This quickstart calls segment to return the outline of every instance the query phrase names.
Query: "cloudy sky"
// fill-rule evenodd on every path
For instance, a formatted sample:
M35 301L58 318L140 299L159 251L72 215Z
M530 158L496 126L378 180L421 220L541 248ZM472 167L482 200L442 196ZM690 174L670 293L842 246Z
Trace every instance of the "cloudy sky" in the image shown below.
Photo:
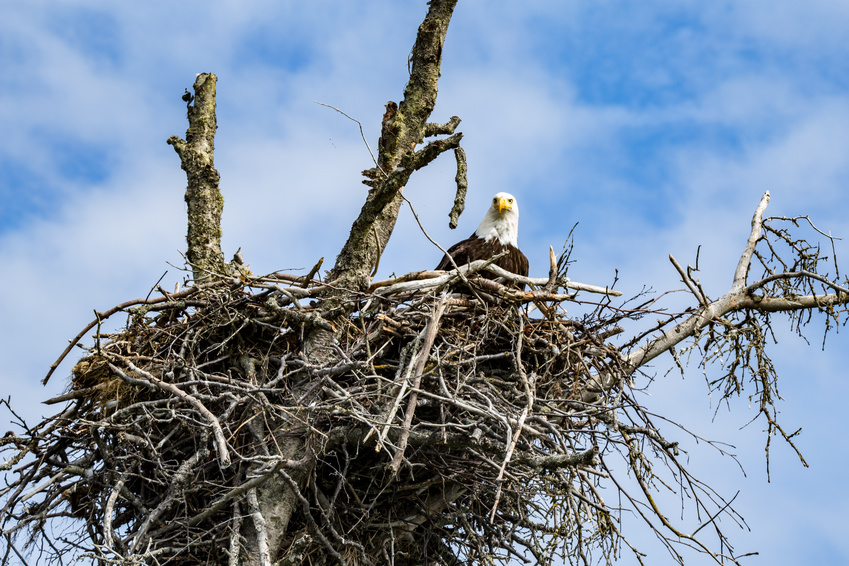
M426 7L423 1L245 1L127 2L32 0L0 3L0 342L0 390L31 421L50 410L39 402L64 390L72 362L64 363L46 389L39 381L66 343L100 310L146 294L164 272L168 286L180 281L185 232L184 175L167 137L185 134L185 104L179 99L200 71L218 74L218 129L215 158L225 199L223 244L228 257L240 247L255 273L310 268L322 255L331 266L366 195L359 174L371 161L356 124L316 102L333 105L362 122L367 140L374 147L385 102L399 99L407 77L407 58ZM617 274L626 296L648 286L659 292L682 287L667 255L693 265L699 248L700 278L710 296L726 292L762 192L772 191L768 215L809 215L820 229L849 239L849 83L848 4L841 0L644 0L460 1L446 41L439 101L432 118L441 122L459 114L468 158L470 192L459 230L449 231L446 218L453 198L453 159L450 155L412 179L405 192L433 237L446 247L474 230L492 194L505 189L517 195L522 210L521 241L535 276L546 276L548 245L559 249L575 223L574 280L605 285ZM757 552L748 565L849 564L849 544L842 515L849 502L844 482L849 446L837 424L849 394L845 372L849 335L832 333L822 351L821 321L812 322L810 345L776 325L781 345L772 350L781 375L781 415L788 430L804 429L797 441L811 467L806 470L785 444L773 442L770 484L766 482L763 429L746 397L717 413L699 369L665 376L668 360L659 361L649 403L704 437L731 443L744 469L681 436L693 469L728 498L741 491L734 504L752 530L726 525L738 553ZM432 267L440 258L404 207L378 277ZM671 562L650 540L640 538L654 565ZM836 242L837 256L849 261L849 242ZM635 518L626 517L623 529L639 533ZM687 555L689 565L708 563L700 556Z

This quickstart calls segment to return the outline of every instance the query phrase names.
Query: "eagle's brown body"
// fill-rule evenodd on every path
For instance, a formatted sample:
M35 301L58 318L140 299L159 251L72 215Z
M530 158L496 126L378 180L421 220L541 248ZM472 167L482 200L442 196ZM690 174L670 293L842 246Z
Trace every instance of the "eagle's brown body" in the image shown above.
M526 256L517 247L518 225L518 206L515 197L507 193L498 193L493 199L492 203L480 225L472 236L453 245L447 251L447 255L443 257L436 269L441 270L449 270L455 268L449 259L449 255L459 267L476 260L489 259L506 250L507 254L497 260L496 265L510 272L527 277L529 270L529 264ZM496 277L487 272L481 272L482 276L489 278Z
M448 255L444 256L436 268L438 270L449 270L454 268L449 259L448 254L453 258L458 267L479 259L488 259L504 251L508 253L494 262L494 264L510 272L527 277L529 270L529 264L525 255L515 246L502 244L496 239L486 241L474 234L469 238L456 243L447 250ZM483 272L483 276L490 277L489 273Z

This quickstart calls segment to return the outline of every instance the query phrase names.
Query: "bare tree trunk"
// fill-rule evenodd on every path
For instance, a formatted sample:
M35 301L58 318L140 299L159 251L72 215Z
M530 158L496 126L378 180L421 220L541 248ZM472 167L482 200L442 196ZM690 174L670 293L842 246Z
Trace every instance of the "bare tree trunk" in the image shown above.
M168 140L181 159L181 167L186 173L188 181L185 199L188 206L187 261L192 266L195 284L207 282L214 273L223 273L224 260L220 245L221 235L221 217L223 209L223 198L219 189L220 176L213 163L214 138L217 127L216 114L216 85L217 77L213 74L199 74L194 84L194 99L188 94L183 98L187 100L189 128L186 133L186 141L172 135Z
M242 549L237 563L243 566L268 566L280 560L282 551L281 547L286 537L290 519L300 503L296 490L304 485L313 462L312 454L306 454L306 446L303 436L294 435L277 440L278 454L283 455L290 460L299 460L302 467L280 470L277 476L270 479L248 493L249 513L250 520L243 523L241 531ZM281 430L292 431L299 428L294 421L278 424Z
M402 191L412 172L423 166L424 152L416 152L415 148L426 137L427 123L436 102L443 47L447 31L457 0L431 0L428 13L419 28L411 59L411 74L404 92L404 98L398 107L391 101L387 106L380 142L377 168L366 173L373 178L372 187L358 217L353 224L349 238L338 256L330 277L338 281L341 287L363 289L368 286L371 273L376 266L394 228L402 200Z
M192 267L196 286L227 272L220 244L223 198L219 189L219 174L214 166L214 138L217 127L215 98L217 77L213 74L199 74L194 85L195 96L186 95L189 125L185 141L173 135L168 140L180 157L182 170L186 171L188 182L185 198L188 207L187 260ZM277 556L291 516L298 503L296 495L286 481L274 478L248 492L246 513L249 519L241 523L241 552L231 557L231 562L253 566L266 566ZM303 484L309 461L304 458L306 446L302 437L281 437L275 444L279 454L291 461L302 461L302 468L288 469L289 479L297 484ZM261 440L278 430L291 430L298 427L293 417L293 422L268 422L274 431L265 430L264 425L255 424L255 436ZM250 360L244 364L246 373L251 373ZM267 452L267 447L260 441L259 446Z
M427 123L436 103L444 42L448 28L457 0L431 0L428 13L419 28L411 57L411 73L400 106L390 101L386 106L379 143L376 167L363 172L371 180L365 182L372 187L329 276L336 288L362 290L366 289L395 226L403 199L402 192L411 174L431 161L445 150L458 148L462 133L447 139L433 142L417 153L416 146L422 143L425 137L439 133L453 134L460 120L456 117L443 127ZM313 326L306 335L303 353L314 366L327 364L337 357L333 344L336 337L334 332L323 327ZM326 311L333 311L337 317L347 312L346 306L338 304L332 293L326 299ZM285 520L291 516L291 507Z

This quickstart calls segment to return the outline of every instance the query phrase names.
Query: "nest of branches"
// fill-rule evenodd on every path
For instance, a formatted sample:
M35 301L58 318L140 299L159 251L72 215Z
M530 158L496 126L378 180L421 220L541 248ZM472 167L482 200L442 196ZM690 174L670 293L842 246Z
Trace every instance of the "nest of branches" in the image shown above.
M311 563L420 563L423 558L454 564L518 556L546 564L555 553L582 553L594 546L612 553L618 526L597 491L598 479L607 474L599 464L596 432L613 423L606 404L586 400L607 395L592 376L617 370L619 355L604 341L615 321L593 313L579 321L567 318L563 303L571 296L542 291L524 292L479 278L461 292L409 290L410 283L375 289L372 294L334 294L352 314L330 321L319 301L303 302L328 290L320 282L280 277L208 284L115 308L130 314L124 331L101 336L76 365L68 393L52 401L70 402L64 411L29 431L37 458L20 464L21 489L10 498L24 506L7 505L8 514L36 535L57 515L83 519L88 532L74 540L62 539L104 563L219 563L234 562L247 535L261 527L253 523L264 496L291 503L284 537L265 543L274 555ZM314 366L305 355L309 334L317 328L335 333L332 362ZM620 389L609 402L622 404Z
M641 517L680 563L676 546L684 545L737 564L718 517L742 522L728 501L691 475L679 459L677 443L666 440L634 395L633 377L644 362L669 349L676 360L698 350L704 363L718 360L726 375L708 384L726 399L741 392L747 375L771 435L778 431L795 450L792 439L774 419L777 378L764 346L772 312L790 311L792 329L800 331L799 309L825 312L828 329L841 321L849 291L817 273L820 251L760 221L769 194L763 197L731 291L714 300L671 258L701 308L667 315L656 325L614 348L610 341L624 321L659 314L650 300L629 308L609 304L610 290L571 282L564 276L568 253L554 261L549 279L523 280L532 290L517 287L511 275L483 260L450 272L421 272L373 284L367 292L346 291L310 278L279 274L258 278L233 265L234 274L176 292L123 303L101 314L73 340L52 369L92 330L95 342L73 369L68 392L47 402L64 406L55 416L0 438L5 486L0 489L1 563L36 552L40 563L62 563L67 556L87 557L100 564L473 564L521 560L540 564L614 562L624 546L642 556L620 533L623 510ZM691 535L672 524L661 509L663 490L689 500L695 511ZM122 312L129 316L123 331L103 335L101 322ZM745 277L753 255L764 267L763 279L747 284ZM703 529L717 539L721 552L716 554L696 537ZM783 242L798 261L788 266L776 251ZM471 276L483 268L506 282ZM602 299L582 300L575 291L601 293ZM676 352L675 347L687 335L694 344ZM762 224L775 241L759 237ZM583 314L567 316L567 305Z

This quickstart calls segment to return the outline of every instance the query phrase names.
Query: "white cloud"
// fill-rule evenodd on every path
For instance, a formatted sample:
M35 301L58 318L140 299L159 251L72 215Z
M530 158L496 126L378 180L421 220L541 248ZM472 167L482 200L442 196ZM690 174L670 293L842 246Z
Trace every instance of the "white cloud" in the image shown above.
M736 19L738 32L751 33L761 38L789 47L805 49L845 49L844 32L849 22L849 6L838 0L817 0L801 3L790 0L771 1L767 0L752 0L745 2L737 2L725 3L724 9L732 13L732 22ZM725 14L716 14L719 18Z

